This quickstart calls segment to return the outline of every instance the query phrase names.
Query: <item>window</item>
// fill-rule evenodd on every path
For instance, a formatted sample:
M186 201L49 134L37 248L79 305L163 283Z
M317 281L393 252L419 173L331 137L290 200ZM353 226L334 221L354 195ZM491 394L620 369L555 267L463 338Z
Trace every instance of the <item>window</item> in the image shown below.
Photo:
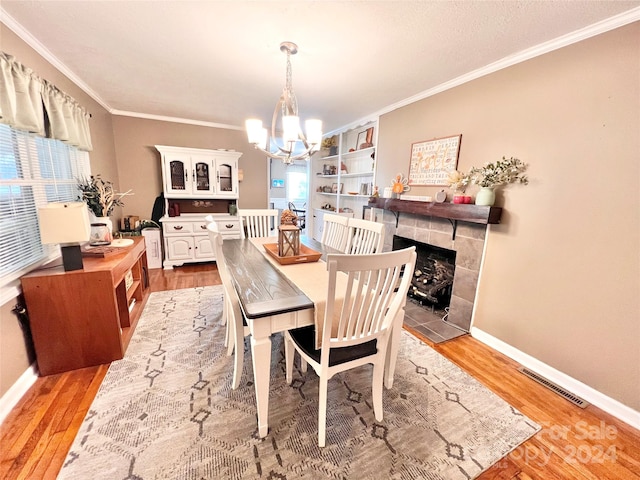
M5 298L4 289L30 269L57 255L59 251L56 245L41 245L37 213L37 207L50 202L69 201L76 201L78 197L77 179L90 176L89 154L59 141L38 137L0 123L0 287Z
M286 167L286 197L288 202L306 202L308 189L307 173L306 164L292 164Z

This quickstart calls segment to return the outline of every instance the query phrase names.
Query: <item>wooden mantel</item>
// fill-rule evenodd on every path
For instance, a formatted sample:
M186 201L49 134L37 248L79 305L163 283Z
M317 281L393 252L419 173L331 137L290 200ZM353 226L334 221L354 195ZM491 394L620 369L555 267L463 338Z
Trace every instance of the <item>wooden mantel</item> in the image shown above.
M430 202L412 201L379 197L377 198L370 198L368 206L372 208L377 208L391 211L395 213L397 219L400 212L410 213L417 215L429 216L448 219L453 222L461 221L480 224L495 224L500 223L500 219L502 212L502 207L482 206L470 204L459 204Z

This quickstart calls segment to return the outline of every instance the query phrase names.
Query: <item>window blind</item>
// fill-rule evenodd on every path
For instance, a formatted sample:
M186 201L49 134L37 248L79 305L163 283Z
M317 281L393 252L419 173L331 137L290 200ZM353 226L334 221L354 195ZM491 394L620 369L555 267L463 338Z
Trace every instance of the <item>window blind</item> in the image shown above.
M79 198L77 179L90 176L88 152L79 150L58 140L47 139L0 124L0 288L4 287L40 263L59 254L58 245L41 245L37 213L38 207L50 202L75 201Z

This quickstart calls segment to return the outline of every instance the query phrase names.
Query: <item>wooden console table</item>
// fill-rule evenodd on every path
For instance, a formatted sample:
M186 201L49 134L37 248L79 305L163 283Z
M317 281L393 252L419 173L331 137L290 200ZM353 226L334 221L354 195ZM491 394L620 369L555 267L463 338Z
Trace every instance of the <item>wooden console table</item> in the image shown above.
M84 269L65 272L62 266L34 271L21 278L22 288L24 295L40 373L44 376L85 367L108 363L123 357L149 293L149 280L144 237L133 237L134 245L121 248L122 252L102 258L83 257Z

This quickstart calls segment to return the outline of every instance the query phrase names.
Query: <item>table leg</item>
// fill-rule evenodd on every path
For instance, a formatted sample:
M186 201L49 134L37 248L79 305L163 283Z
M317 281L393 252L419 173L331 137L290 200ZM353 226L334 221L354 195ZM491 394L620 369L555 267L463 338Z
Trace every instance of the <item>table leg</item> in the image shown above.
M269 335L263 336L257 336L254 331L251 336L252 361L253 365L258 423L258 432L260 437L265 437L268 432L269 389L270 383L271 351L271 341Z

